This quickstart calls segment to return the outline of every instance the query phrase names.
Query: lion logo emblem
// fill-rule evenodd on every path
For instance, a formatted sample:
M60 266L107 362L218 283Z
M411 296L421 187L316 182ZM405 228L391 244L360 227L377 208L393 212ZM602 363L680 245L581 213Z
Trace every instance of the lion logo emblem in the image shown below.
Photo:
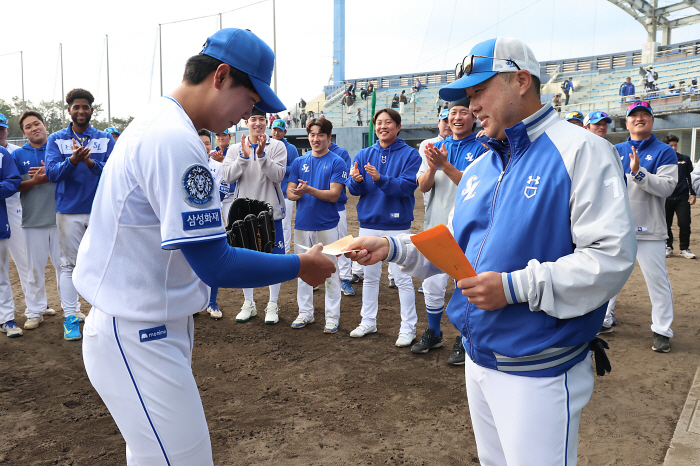
M186 203L194 207L204 207L213 201L212 193L214 190L214 180L208 168L200 164L194 164L186 169L182 179L182 184L185 195L185 199Z

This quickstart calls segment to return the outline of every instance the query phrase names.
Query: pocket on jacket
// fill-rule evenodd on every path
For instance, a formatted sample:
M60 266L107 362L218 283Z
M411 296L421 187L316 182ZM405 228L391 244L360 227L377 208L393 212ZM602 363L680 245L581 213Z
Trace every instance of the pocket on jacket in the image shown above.
M636 234L642 236L647 235L651 235L658 230L658 225L652 213L650 202L654 202L650 199L644 200L634 200L630 199L630 204L634 220ZM666 227L664 225L664 232Z

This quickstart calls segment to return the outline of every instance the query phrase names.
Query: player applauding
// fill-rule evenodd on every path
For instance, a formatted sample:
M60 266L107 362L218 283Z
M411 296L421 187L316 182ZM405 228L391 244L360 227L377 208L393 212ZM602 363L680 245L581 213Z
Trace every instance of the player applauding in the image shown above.
M296 245L311 246L320 243L328 245L340 239L339 221L340 217L336 205L347 179L347 171L344 161L328 149L331 140L332 128L331 122L324 118L310 120L306 127L312 151L294 161L291 166L286 198L297 203L294 237ZM325 292L325 333L335 333L338 329L340 313L340 280L338 270L326 281ZM297 295L300 316L292 323L292 328L301 328L314 321L313 288L299 279Z

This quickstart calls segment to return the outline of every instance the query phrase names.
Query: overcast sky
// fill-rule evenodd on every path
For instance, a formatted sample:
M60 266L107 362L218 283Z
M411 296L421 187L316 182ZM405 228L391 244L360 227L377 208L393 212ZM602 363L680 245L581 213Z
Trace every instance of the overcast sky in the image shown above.
M236 10L222 15L223 27L248 28L272 46L273 40L272 0L245 0L197 2L176 2L123 0L79 6L69 3L42 0L29 4L17 1L3 3L2 41L0 47L0 98L8 101L21 93L20 54L23 50L25 98L36 103L42 100L62 99L59 63L59 42L63 47L64 93L77 86L90 90L106 110L107 102L107 62L105 54L105 35L109 35L109 60L112 116L137 115L141 107L161 95L157 41L158 24ZM521 37L529 44L539 61L640 49L647 38L644 28L621 10L605 0L434 0L386 0L380 1L346 0L346 75L348 79L451 68L478 42L497 36ZM302 96L308 101L319 94L332 73L333 35L333 0L276 0L278 85L278 94L286 105L293 106ZM206 38L219 28L219 17L206 18L162 26L163 89L166 94L180 82L186 58L199 52ZM697 25L674 31L672 43L700 38Z

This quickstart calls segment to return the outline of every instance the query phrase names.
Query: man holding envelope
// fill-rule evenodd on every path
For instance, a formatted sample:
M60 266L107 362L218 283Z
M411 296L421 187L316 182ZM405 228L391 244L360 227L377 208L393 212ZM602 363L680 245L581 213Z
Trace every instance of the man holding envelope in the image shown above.
M484 465L576 465L579 418L593 391L592 351L596 352L596 367L601 376L605 371L604 342L595 338L604 318L607 301L621 289L633 268L636 251L634 225L617 152L609 142L560 120L552 105L539 103L540 66L529 47L518 39L500 37L477 44L463 61L458 79L439 91L441 98L451 102L469 96L470 108L481 122L486 134L478 139L491 149L464 170L449 224L460 249L476 271L470 277L459 253L442 268L460 281L446 309L452 323L458 323L467 355L465 366L467 394L480 462ZM363 249L346 255L366 266L386 259L415 277L424 278L442 272L426 258L443 255L447 242L435 239L419 250L408 234L391 237L360 237L345 249Z

